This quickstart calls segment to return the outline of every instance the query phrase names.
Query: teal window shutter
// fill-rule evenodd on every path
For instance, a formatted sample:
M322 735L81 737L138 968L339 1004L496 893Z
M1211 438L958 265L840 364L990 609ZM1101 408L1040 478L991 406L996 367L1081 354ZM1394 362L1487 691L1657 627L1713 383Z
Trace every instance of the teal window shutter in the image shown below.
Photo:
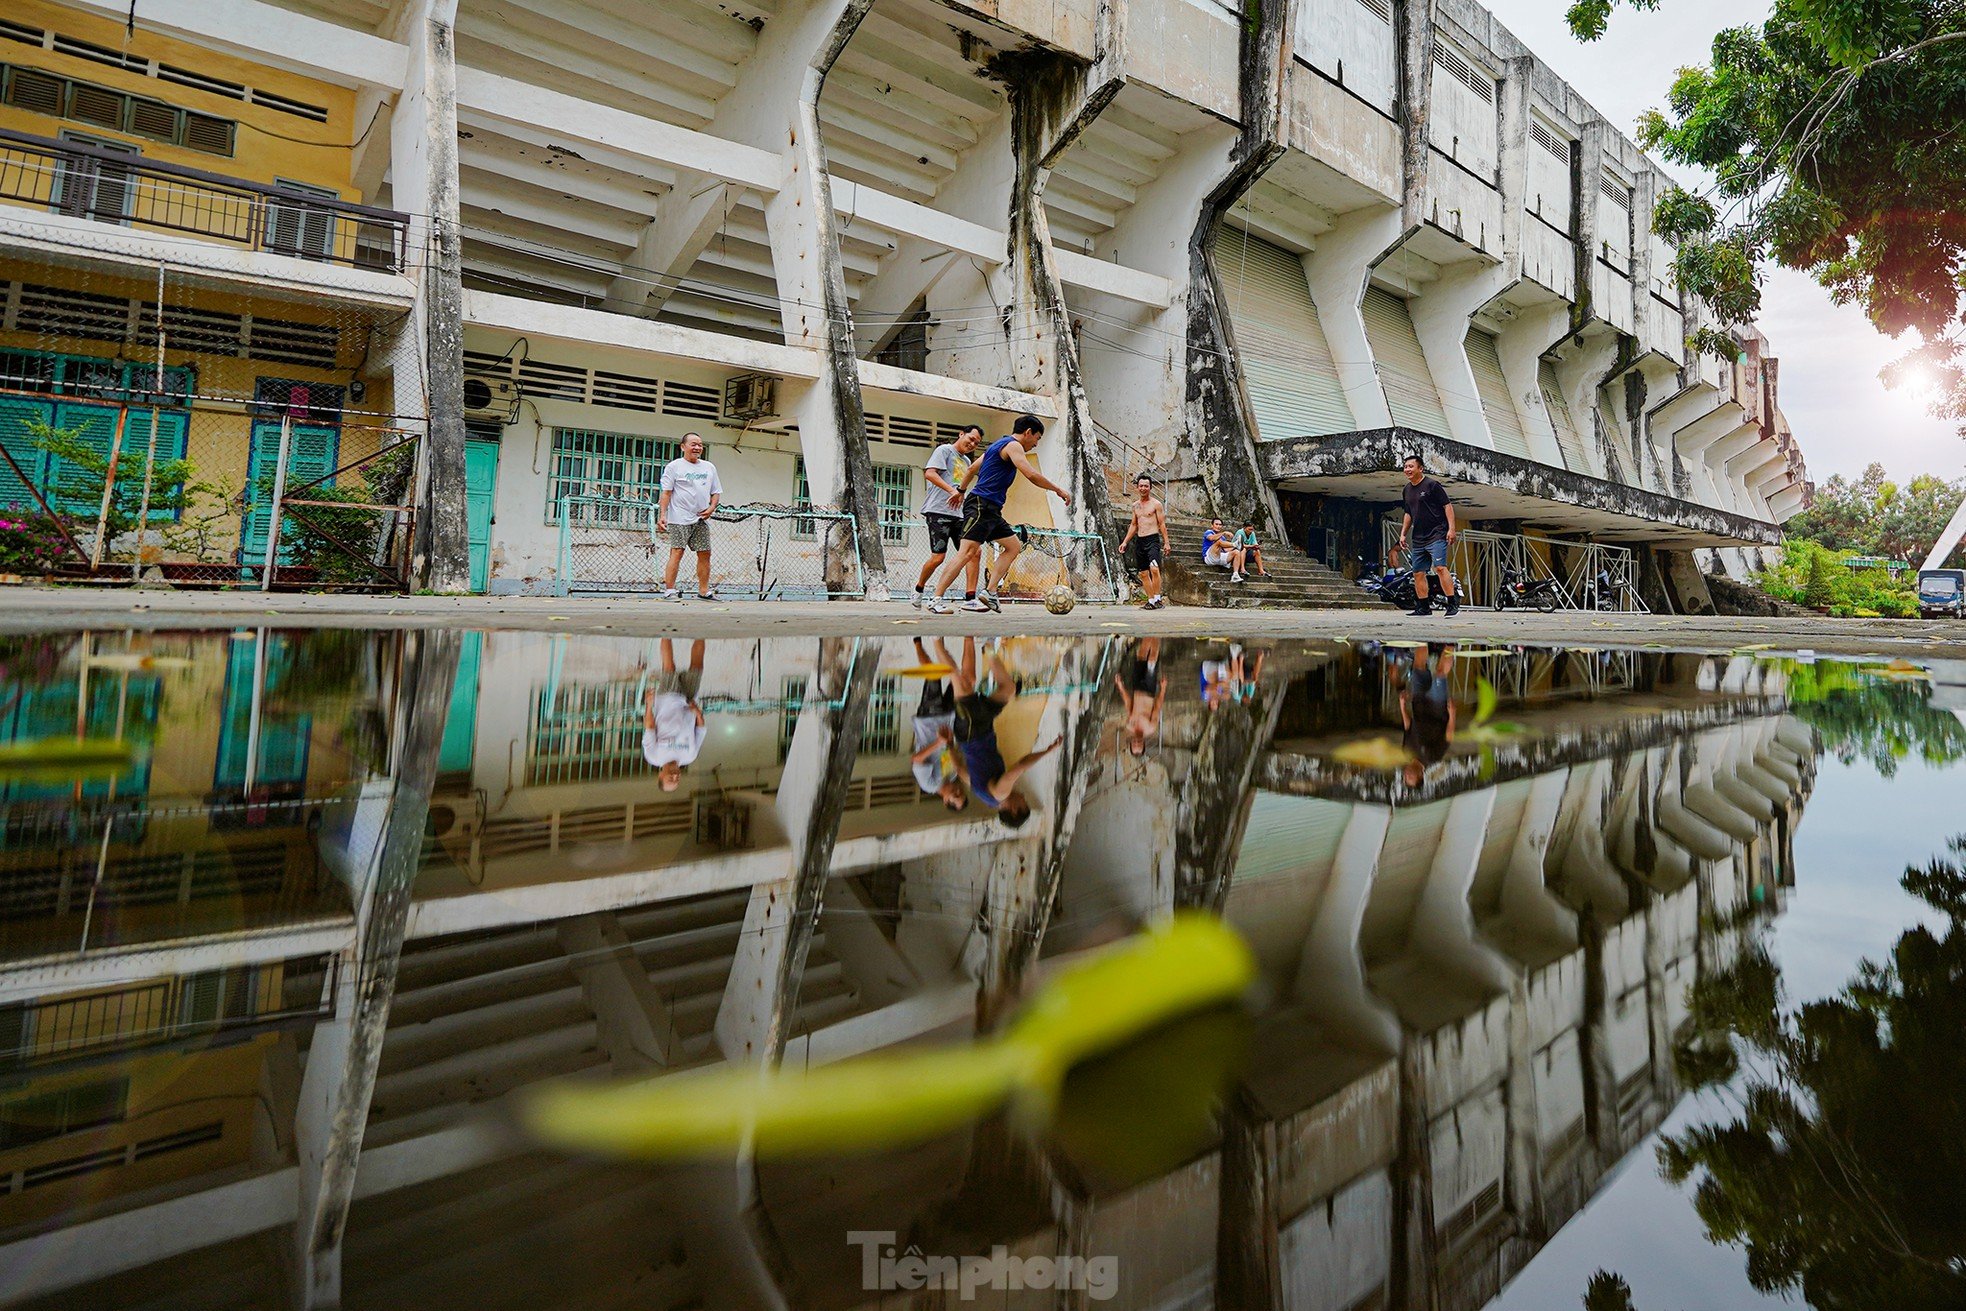
M84 444L106 462L114 440L119 411L117 406L65 402L55 405L52 426L58 430L75 432ZM86 471L54 456L49 456L45 478L53 493L49 500L57 510L92 518L100 512L100 484Z
M0 442L34 486L46 489L48 456L36 444L36 438L29 426L30 421L45 425L51 422L53 406L47 402L0 397ZM29 487L4 460L0 460L0 509L17 505L24 509L33 508L34 500Z

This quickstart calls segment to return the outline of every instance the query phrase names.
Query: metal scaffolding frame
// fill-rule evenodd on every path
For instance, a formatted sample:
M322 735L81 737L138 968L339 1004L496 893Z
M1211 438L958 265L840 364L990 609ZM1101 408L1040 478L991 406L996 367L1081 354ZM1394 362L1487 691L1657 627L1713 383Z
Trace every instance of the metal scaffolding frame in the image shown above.
M1529 534L1497 533L1478 529L1461 529L1448 553L1449 564L1466 605L1488 609L1508 572L1530 580L1543 579L1554 581L1562 609L1600 608L1633 613L1650 613L1636 587L1637 569L1636 553L1629 547ZM1395 518L1382 519L1382 559L1389 562L1399 559L1399 523ZM1601 572L1609 581L1604 590L1612 602L1605 606L1593 605ZM1552 565L1562 551L1561 569Z

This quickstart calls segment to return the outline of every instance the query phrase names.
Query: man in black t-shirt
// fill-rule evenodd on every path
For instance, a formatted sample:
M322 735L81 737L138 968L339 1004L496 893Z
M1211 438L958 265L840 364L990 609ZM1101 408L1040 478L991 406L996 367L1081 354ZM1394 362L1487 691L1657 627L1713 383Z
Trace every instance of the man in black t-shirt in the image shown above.
M1448 547L1458 538L1455 513L1443 485L1426 475L1419 455L1409 455L1403 465L1407 485L1402 495L1404 509L1399 546L1404 551L1411 536L1413 574L1416 598L1412 616L1425 616L1431 613L1427 576L1430 566L1438 578L1449 616L1458 614L1460 606L1447 561Z

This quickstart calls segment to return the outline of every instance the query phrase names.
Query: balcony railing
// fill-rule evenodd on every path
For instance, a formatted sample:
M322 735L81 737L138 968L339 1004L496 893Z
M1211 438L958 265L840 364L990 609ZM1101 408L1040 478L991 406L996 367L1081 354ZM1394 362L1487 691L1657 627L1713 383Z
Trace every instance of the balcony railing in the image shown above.
M333 1016L338 957L326 956L287 961L277 977L267 977L260 968L244 968L162 979L110 991L0 1007L0 1072L65 1064L105 1053L125 1053L193 1041L235 1040L280 1028L307 1025Z
M95 146L0 130L0 200L137 229L186 233L247 248L311 260L400 273L408 262L406 214L297 190L233 178Z

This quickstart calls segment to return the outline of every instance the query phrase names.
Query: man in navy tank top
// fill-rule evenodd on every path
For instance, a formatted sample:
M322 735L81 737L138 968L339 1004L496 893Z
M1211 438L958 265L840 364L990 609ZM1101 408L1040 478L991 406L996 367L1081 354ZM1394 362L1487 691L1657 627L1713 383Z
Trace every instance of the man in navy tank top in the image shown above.
M1003 512L1009 489L1019 474L1059 497L1069 508L1071 493L1045 477L1029 458L1044 434L1044 425L1035 415L1023 414L1013 424L1012 435L997 439L977 460L978 471L965 502L960 547L943 567L927 610L939 614L954 613L955 608L942 598L953 581L978 555L984 542L996 543L1000 551L983 591L961 608L970 611L1001 611L996 593L1023 545L1016 529L1005 520Z

